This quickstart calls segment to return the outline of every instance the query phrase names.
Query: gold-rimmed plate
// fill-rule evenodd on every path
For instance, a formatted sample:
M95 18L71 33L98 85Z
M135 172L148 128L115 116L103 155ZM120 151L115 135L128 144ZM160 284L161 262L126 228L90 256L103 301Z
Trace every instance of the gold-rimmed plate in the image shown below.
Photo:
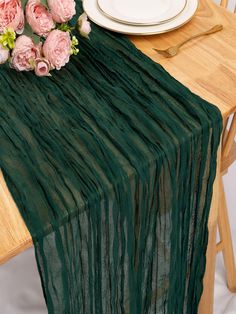
M149 26L150 25L155 25L165 23L178 16L184 9L188 0L129 0L97 0L98 6L102 13L109 18L124 24Z
M97 0L83 0L82 5L83 3L83 8L86 13L90 19L92 21L99 26L112 31L124 34L131 35L148 35L159 34L171 31L176 29L187 23L194 15L197 9L198 5L198 0L188 0L184 9L177 17L165 23L154 25L147 26L123 24L111 19L107 16L102 13L98 6Z

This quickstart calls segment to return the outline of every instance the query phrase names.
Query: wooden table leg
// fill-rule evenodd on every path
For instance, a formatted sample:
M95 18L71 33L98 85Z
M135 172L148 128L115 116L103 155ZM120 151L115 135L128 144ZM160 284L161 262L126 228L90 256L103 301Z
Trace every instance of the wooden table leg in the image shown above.
M225 195L223 182L223 178L221 176L220 185L220 197L219 220L219 224L218 222L221 241L220 243L222 248L224 261L225 265L226 274L228 287L231 292L236 292L236 267L234 258L234 254L232 240L229 220L228 216L228 212Z
M209 234L208 239L208 244L206 258L206 267L203 284L204 284L202 297L201 298L198 311L199 314L213 314L214 293L215 273L216 251L216 238L218 215L219 207L220 185L220 181L221 175L220 170L220 166L221 146L218 151L217 162L217 169L216 176L213 188L213 193L211 206L209 219L208 224L208 230Z

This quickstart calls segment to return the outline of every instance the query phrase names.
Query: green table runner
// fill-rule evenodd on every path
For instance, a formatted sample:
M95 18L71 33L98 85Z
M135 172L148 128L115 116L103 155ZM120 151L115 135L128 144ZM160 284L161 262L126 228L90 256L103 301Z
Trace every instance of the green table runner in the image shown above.
M196 313L202 290L202 283L205 267L205 254L207 243L207 223L212 193L212 187L216 169L216 154L221 131L221 115L217 108L196 96L169 75L161 66L156 64L141 53L126 39L93 26L93 31L90 41L81 41L79 57L74 57L66 67L49 78L38 78L30 73L17 73L5 67L0 67L0 164L8 186L33 237L40 276L49 313L62 314L97 314Z

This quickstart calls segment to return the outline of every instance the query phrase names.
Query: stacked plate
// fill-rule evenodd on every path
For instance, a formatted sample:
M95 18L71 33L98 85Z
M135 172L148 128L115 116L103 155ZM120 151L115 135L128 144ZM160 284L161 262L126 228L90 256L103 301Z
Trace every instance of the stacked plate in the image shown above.
M197 9L198 4L198 0L83 0L83 7L89 18L98 25L112 31L131 35L147 35L163 33L173 30L185 24L193 17Z

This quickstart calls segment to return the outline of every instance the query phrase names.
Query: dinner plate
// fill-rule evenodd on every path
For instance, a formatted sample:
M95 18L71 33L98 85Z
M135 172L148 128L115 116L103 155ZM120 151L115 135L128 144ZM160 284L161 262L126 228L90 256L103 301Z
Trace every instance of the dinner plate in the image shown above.
M103 12L102 13L115 20L126 24L139 25L151 25L160 24L172 19L182 12L186 5L187 0L128 0L97 0L99 9Z
M183 11L175 18L171 20L166 23L156 25L146 26L130 25L118 22L109 18L101 12L98 7L97 0L83 0L82 5L83 3L83 8L86 13L90 19L92 21L96 24L108 30L120 33L131 35L150 35L164 33L178 28L187 23L194 15L197 9L198 5L198 0L187 0L187 3Z

